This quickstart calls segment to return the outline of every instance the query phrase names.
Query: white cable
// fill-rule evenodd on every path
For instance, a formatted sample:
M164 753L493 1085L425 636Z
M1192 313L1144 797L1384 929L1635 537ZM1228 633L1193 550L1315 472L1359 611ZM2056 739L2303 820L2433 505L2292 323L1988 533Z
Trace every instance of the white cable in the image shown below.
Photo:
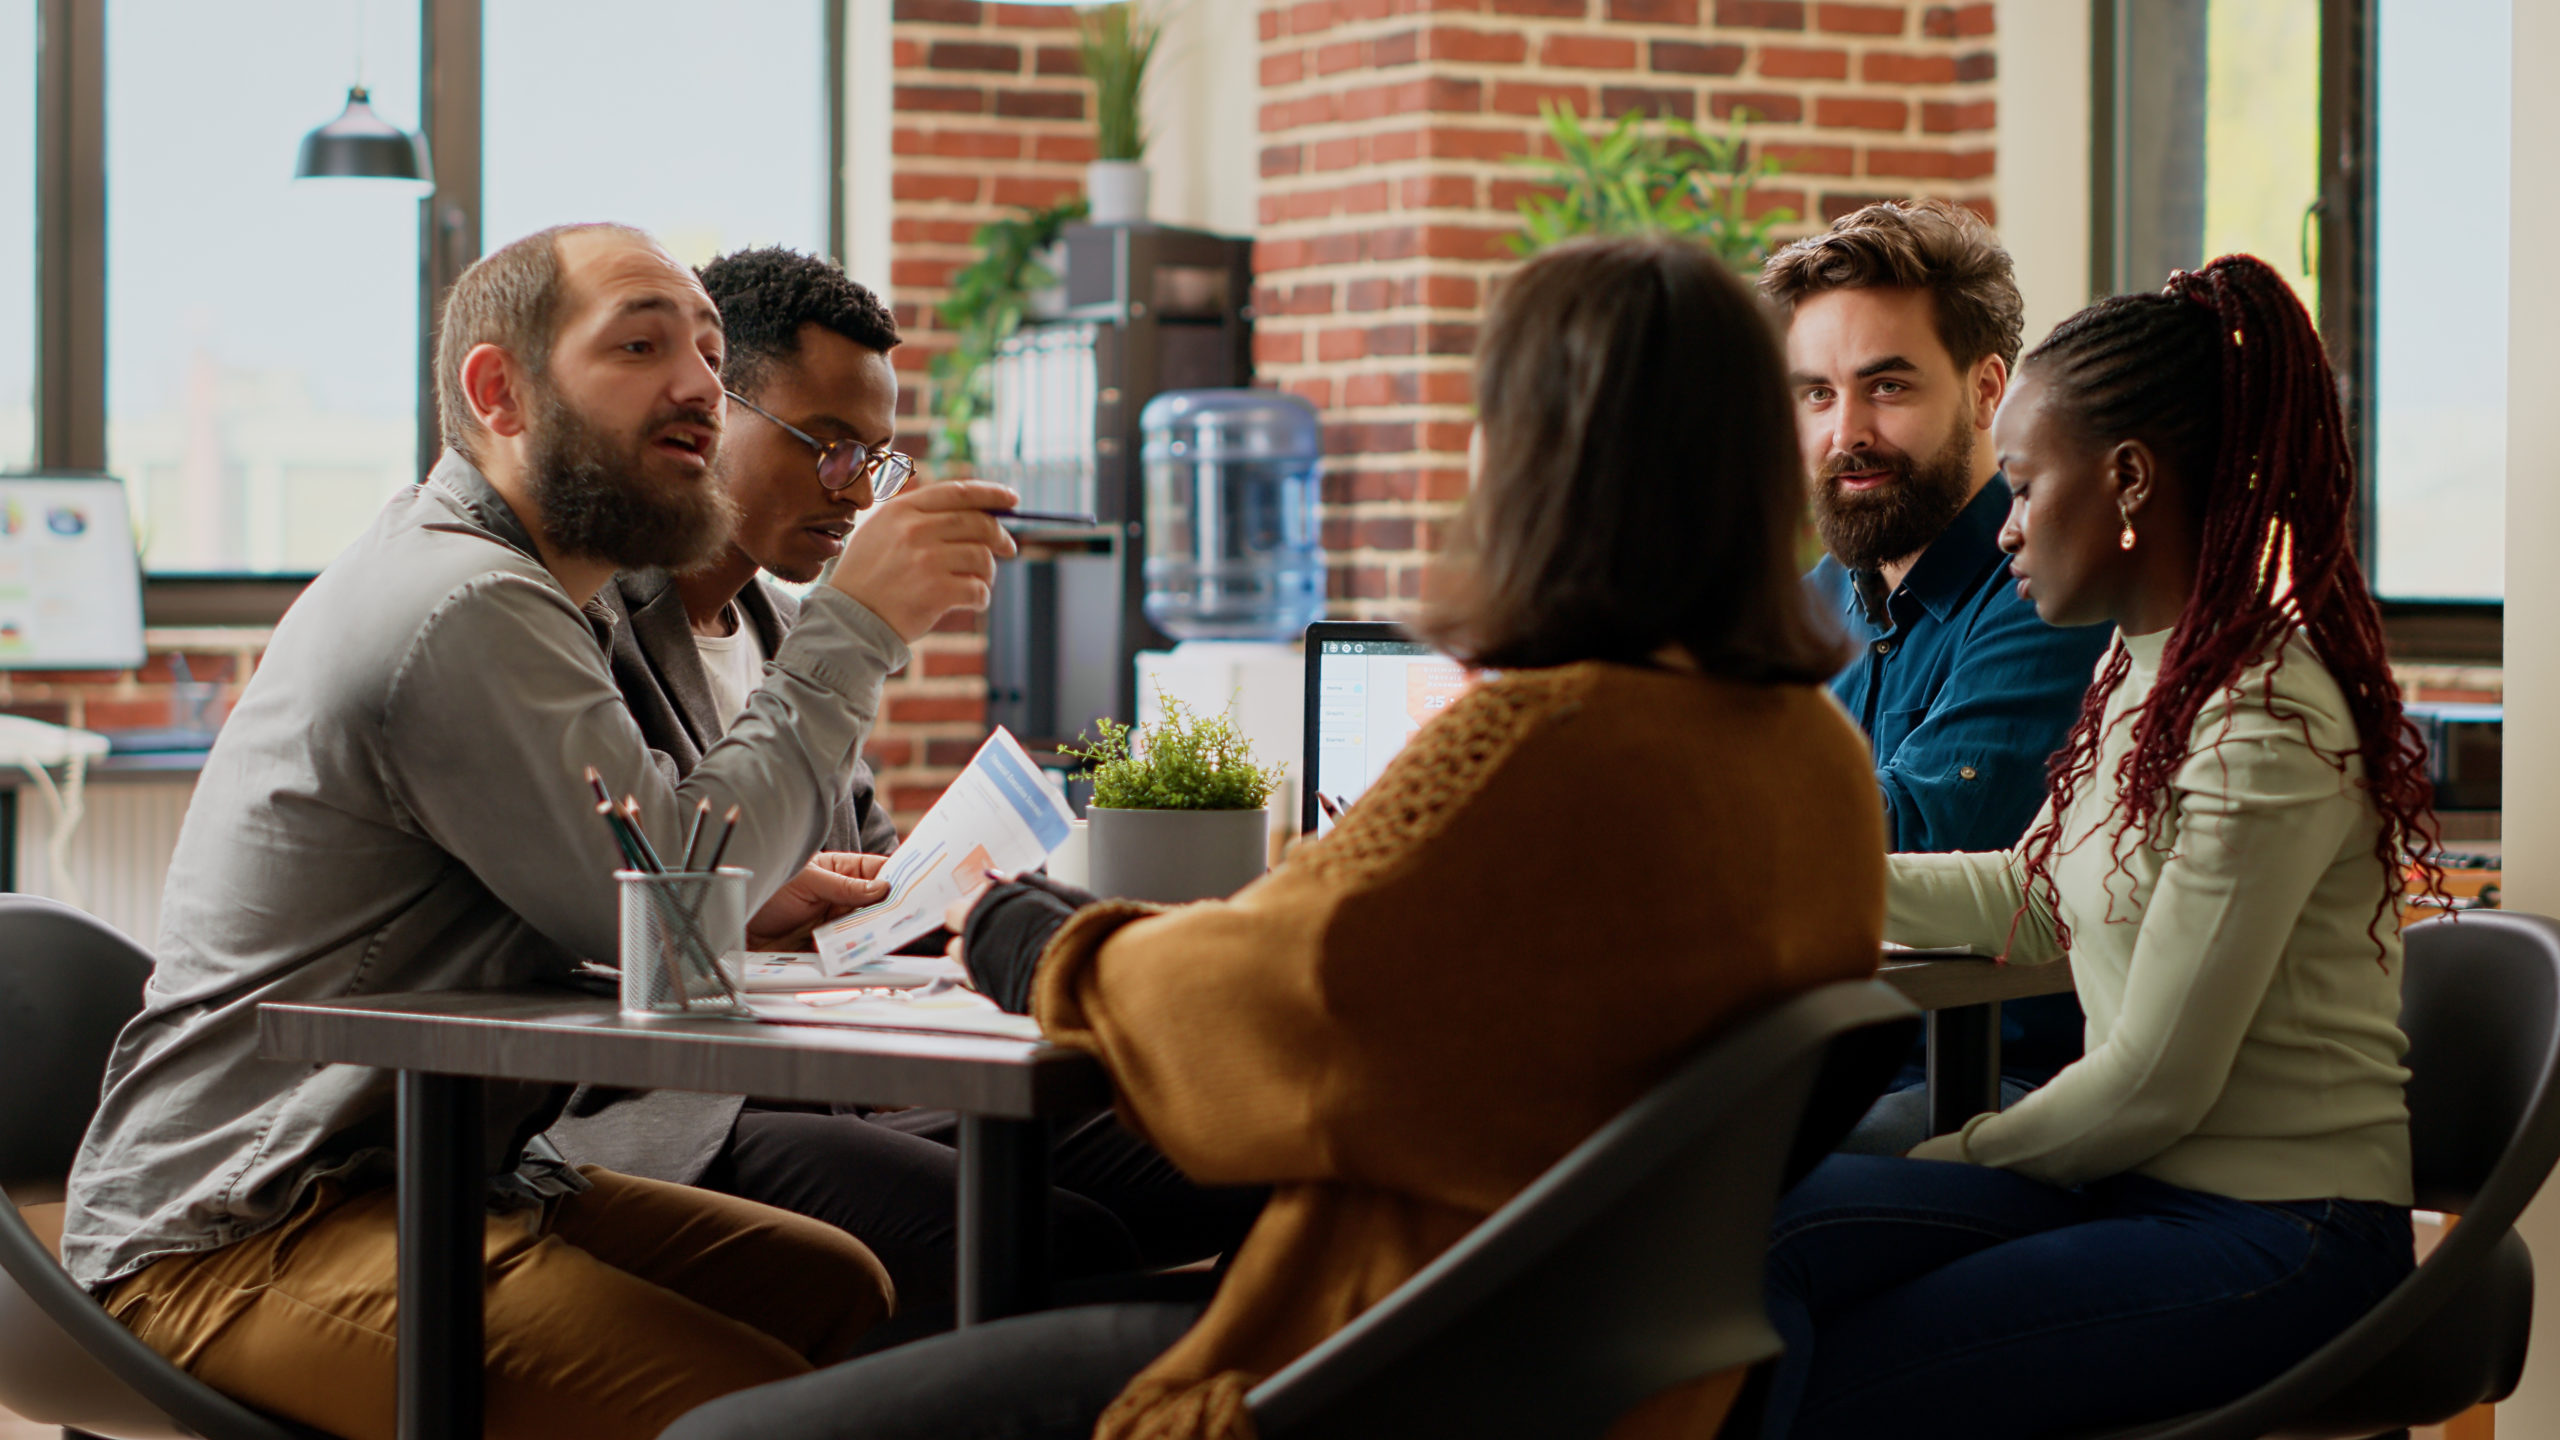
M56 898L77 908L86 909L83 893L69 865L69 843L85 813L85 754L74 751L65 758L66 783L59 787L44 765L29 758L12 762L32 778L53 812L53 825L47 848L51 869L49 884Z

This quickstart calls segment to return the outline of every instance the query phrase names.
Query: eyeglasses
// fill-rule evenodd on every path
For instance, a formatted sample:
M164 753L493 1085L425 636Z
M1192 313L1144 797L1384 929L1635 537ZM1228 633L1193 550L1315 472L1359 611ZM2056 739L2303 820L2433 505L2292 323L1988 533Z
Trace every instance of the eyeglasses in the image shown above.
M831 492L843 491L869 472L874 502L896 495L914 472L915 462L907 454L850 440L822 441L732 391L725 391L728 399L764 418L817 452L816 471L821 486Z

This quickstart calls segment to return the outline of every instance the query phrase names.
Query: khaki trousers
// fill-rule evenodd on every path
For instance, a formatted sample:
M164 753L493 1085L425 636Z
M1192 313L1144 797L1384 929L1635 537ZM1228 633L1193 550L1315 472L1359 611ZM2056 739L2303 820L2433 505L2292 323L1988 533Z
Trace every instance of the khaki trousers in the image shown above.
M546 1222L536 1210L493 1214L486 1225L486 1433L494 1440L646 1439L703 1401L839 1361L894 1305L888 1273L862 1243L830 1225L730 1196L587 1168L592 1190L559 1199ZM160 1260L110 1289L105 1306L143 1340L209 1385L259 1409L353 1440L395 1440L396 1192L386 1184L351 1191L325 1180L284 1224L221 1250Z

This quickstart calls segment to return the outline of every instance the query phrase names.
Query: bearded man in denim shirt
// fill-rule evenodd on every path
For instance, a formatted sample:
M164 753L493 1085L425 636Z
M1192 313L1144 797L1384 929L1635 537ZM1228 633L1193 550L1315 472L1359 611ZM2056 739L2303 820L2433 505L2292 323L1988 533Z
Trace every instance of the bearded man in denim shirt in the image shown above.
M1872 743L1893 850L1992 852L2016 843L2044 799L2046 759L2065 739L2110 636L2107 626L2053 629L2019 596L1996 538L2012 503L1988 435L2022 340L2023 306L2007 253L1974 213L1940 200L1869 205L1770 258L1759 283L1788 319L1787 355L1817 527L1828 553L1806 581L1839 616L1860 652L1832 688ZM2004 1105L2081 1054L2083 1022L2075 997L2064 993L2003 1007ZM1915 1069L1901 1092L1884 1098L1843 1149L1898 1154L1927 1136L1925 1093Z

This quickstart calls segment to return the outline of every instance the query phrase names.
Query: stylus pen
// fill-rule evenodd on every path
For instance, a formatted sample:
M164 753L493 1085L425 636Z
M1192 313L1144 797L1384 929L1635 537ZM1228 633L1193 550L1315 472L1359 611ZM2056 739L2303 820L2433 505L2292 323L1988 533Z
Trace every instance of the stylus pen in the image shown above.
M1000 519L1010 519L1039 524L1076 527L1092 527L1098 524L1098 517L1092 513L1070 512L1054 512L1012 508L991 509L985 513Z

